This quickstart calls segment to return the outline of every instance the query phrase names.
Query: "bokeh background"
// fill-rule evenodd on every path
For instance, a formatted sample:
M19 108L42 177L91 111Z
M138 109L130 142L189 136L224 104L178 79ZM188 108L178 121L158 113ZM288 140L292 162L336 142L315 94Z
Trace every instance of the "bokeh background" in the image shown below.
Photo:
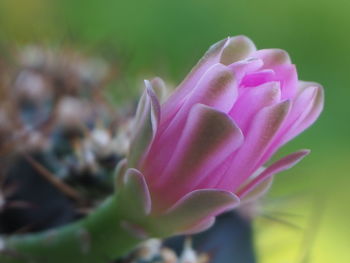
M175 1L157 0L129 1L115 0L0 0L0 42L3 54L8 48L31 44L42 44L57 47L73 47L84 52L102 56L119 68L120 79L110 83L109 94L117 102L138 97L142 79L157 75L174 85L180 81L211 44L227 36L243 34L252 38L258 48L278 47L288 51L297 67L301 79L317 81L325 87L326 97L325 109L321 117L313 127L285 147L281 152L286 153L301 148L310 148L313 152L297 167L278 176L271 192L259 210L260 215L253 225L256 230L255 241L260 262L267 263L327 263L331 262L344 263L350 262L350 204L350 112L349 108L350 86L350 0L263 0L179 0Z

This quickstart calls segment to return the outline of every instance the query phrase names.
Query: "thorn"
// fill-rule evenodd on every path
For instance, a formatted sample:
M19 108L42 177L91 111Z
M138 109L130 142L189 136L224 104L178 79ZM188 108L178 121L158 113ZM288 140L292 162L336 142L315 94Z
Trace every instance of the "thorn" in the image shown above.
M297 230L303 230L303 228L297 225L287 221L283 219L278 218L268 214L264 213L260 215L264 218L272 221L289 227Z

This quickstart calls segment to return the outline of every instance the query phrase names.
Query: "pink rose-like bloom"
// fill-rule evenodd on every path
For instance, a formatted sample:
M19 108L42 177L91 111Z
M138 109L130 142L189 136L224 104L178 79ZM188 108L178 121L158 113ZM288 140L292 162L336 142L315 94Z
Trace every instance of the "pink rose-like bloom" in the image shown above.
M134 134L126 172L126 178L137 177L144 196L144 204L146 213L175 218L179 223L178 232L196 232L206 228L212 224L216 215L235 207L240 203L259 197L268 189L275 174L291 167L310 151L302 150L285 157L265 169L264 165L280 147L310 126L318 118L323 106L323 89L319 84L299 81L295 67L285 51L277 49L257 50L252 41L243 35L225 39L213 45L186 78L166 101L161 106L153 89L162 85L160 79L146 81L146 89L138 108L134 130Z

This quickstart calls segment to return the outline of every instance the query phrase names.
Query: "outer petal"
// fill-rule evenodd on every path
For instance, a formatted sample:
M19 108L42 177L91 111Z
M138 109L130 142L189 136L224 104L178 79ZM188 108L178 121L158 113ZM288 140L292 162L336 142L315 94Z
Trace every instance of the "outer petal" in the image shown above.
M284 134L290 132L292 128L299 125L300 123L308 114L313 107L314 101L317 96L317 95L319 88L316 86L311 86L302 90L298 96L294 99L292 107L290 114L286 123L286 132L284 132Z
M153 88L156 95L159 99L160 102L164 102L168 95L168 88L167 88L165 83L161 78L157 77L156 77L151 80L151 85Z
M134 129L139 127L140 126L141 126L142 119L146 118L145 117L145 112L147 112L150 104L150 99L147 93L146 89L145 89L138 103L138 105L136 111L134 122Z
M220 62L223 64L228 65L240 60L244 59L251 55L256 49L252 41L246 37L242 36L236 36L238 37L228 38L220 41L210 47L203 57L179 86L174 92L168 101L165 103L163 111L165 116L172 118L182 104L185 97L189 94L203 74L213 65Z
M201 182L205 181L206 188L212 187L211 182L213 178L206 177L214 167L222 162L240 146L243 140L243 137L240 130L233 122L229 116L212 108L197 103L192 109L181 137L177 144L171 159L162 175L152 180L151 188L157 188L157 193L161 192L162 200L168 203L175 202L185 194L193 190ZM177 189L172 186L180 181L182 186Z
M308 82L308 83L303 82L299 85L306 85L305 87L294 103L293 108L293 112L304 110L295 120L293 124L289 129L289 131L284 135L282 140L282 144L290 140L294 137L299 134L306 129L313 123L314 123L319 116L323 108L324 100L324 93L323 89L320 85L316 83L312 83ZM307 93L311 98L307 101L305 98Z
M191 227L187 229L183 229L180 234L188 235L192 235L197 233L202 232L208 229L214 225L216 217L211 217L202 221L194 226Z
M145 80L146 88L140 100L137 110L132 132L132 136L130 147L130 151L127 159L130 167L137 167L140 161L144 155L147 151L155 135L160 119L160 106L156 96L149 82Z
M307 155L311 151L307 150L300 150L281 159L272 164L257 176L255 178L251 178L245 185L237 194L241 198L246 199L250 199L258 197L265 193L267 189L271 183L270 183L272 176L280 172L291 168Z
M120 194L121 198L121 202L123 203L123 208L128 210L128 216L135 218L149 214L151 210L151 200L150 195L147 184L141 172L133 168L129 168L126 172L124 179L124 185L122 189Z
M152 85L151 84L148 80L145 80L145 84L148 97L149 96L151 104L151 119L152 125L153 137L154 137L160 122L161 114L161 109L159 101L156 94L153 89Z
M197 190L190 193L185 196L180 200L159 219L168 223L168 228L173 229L177 232L189 231L192 227L195 231L196 228L200 230L198 226L198 222L204 222L208 220L212 221L212 217L235 207L239 205L239 198L230 192L214 189L204 189L200 190Z
M244 144L235 155L231 165L223 179L218 186L219 188L236 190L258 167L262 166L261 159L268 148L273 142L276 134L282 125L289 111L290 105L290 101L285 101L274 105L263 108L255 117L248 131Z
M258 199L265 195L272 185L272 184L274 177L272 174L271 176L262 181L258 183L246 194L241 198L241 202L242 204L257 200Z
M271 156L279 147L287 142L299 134L304 130L310 126L317 118L322 110L323 106L323 90L321 86L315 83L302 83L304 86L297 97L293 102L292 108L284 125L283 129L281 129L276 137L275 143L268 149L262 159L262 163L266 162Z

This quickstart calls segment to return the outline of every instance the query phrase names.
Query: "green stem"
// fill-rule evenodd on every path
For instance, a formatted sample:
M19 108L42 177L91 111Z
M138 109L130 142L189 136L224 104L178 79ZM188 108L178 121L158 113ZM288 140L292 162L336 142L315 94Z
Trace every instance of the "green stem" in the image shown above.
M5 263L74 263L80 262L89 263L108 263L112 260L124 255L139 243L141 239L135 236L123 226L124 219L121 212L122 209L118 209L118 203L115 194L103 204L94 212L86 218L82 220L63 227L37 234L29 234L10 237L5 240L5 250L0 255L0 262Z

